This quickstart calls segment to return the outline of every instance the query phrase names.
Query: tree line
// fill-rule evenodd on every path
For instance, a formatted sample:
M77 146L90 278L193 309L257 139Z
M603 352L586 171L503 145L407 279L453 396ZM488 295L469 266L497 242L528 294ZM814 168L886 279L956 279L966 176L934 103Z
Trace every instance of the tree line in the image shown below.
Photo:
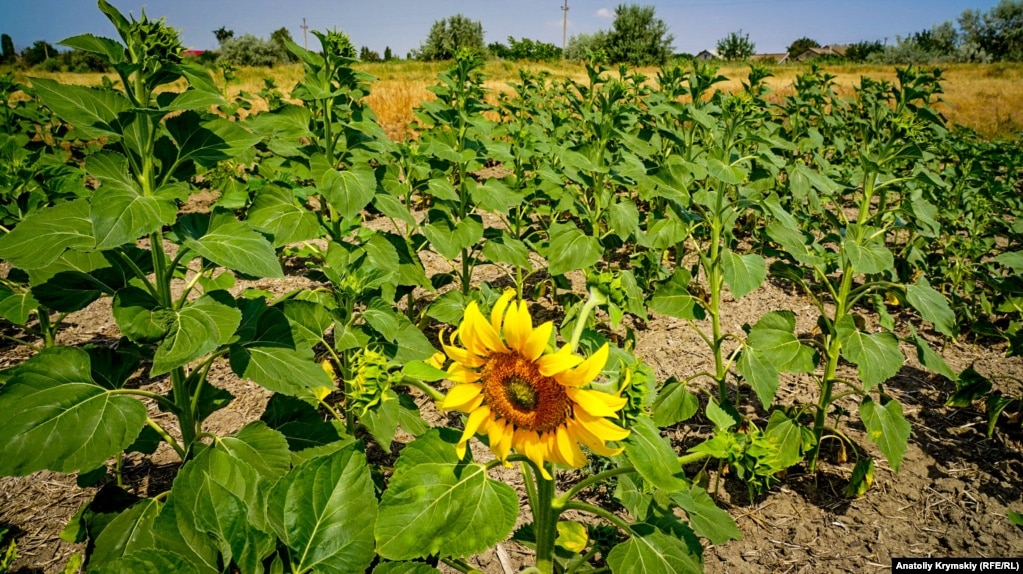
M484 56L509 60L552 61L562 59L577 61L595 61L612 64L625 63L637 66L662 65L674 58L694 56L673 52L674 37L665 21L657 17L653 6L621 4L616 7L611 28L572 36L564 49L551 43L525 38L508 37L506 42L486 42L482 23L459 14L434 22L420 46L407 54L406 58L427 61L451 60L460 51L471 51ZM896 37L892 43L870 40L845 46L840 57L844 60L890 64L964 62L1023 61L1023 0L1002 0L987 12L966 9L955 22L948 21L903 37ZM196 55L203 60L237 66L269 66L294 62L294 57L286 48L286 42L293 40L288 29L282 26L266 40L249 33L236 37L234 31L223 26L213 31L219 47ZM47 70L80 72L105 71L105 64L93 54L79 50L61 51L41 39L17 54L12 38L7 33L0 35L0 64L14 64ZM747 60L755 54L756 46L747 33L740 31L730 33L717 42L715 56L725 60ZM381 54L363 45L358 51L348 39L345 56L367 62L388 61L398 59L389 46ZM805 36L794 41L786 50L791 59L821 46L816 40Z

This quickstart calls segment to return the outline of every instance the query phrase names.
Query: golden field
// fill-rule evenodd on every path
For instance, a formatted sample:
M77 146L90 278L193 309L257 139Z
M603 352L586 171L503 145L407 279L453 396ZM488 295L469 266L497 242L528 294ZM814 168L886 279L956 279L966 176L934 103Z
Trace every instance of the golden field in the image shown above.
M939 108L951 123L969 127L990 138L1018 138L1023 125L1023 63L999 63L995 64L952 64L941 66L944 92ZM392 138L405 138L408 134L407 126L413 118L412 110L418 103L433 97L427 88L436 83L436 76L447 68L448 63L399 62L358 64L358 68L376 76L368 102L378 116L381 124ZM548 70L556 77L568 77L578 81L585 81L585 69L579 64L520 64L491 60L484 69L487 88L493 91L509 90L508 83L518 81L520 67L534 71ZM296 64L271 68L244 68L236 71L236 80L228 86L231 96L243 91L253 94L263 88L263 79L269 76L286 95L302 76L302 66ZM895 82L894 66L850 65L828 65L823 69L833 75L841 93L849 95L863 76ZM771 68L773 76L768 81L776 99L792 94L796 75L807 72L808 66L782 65ZM19 72L16 79L25 82L28 76L49 77L65 83L96 85L101 83L102 74ZM731 80L718 85L721 89L738 90L750 71L745 65L723 66L719 72ZM657 69L641 68L639 72L655 79Z

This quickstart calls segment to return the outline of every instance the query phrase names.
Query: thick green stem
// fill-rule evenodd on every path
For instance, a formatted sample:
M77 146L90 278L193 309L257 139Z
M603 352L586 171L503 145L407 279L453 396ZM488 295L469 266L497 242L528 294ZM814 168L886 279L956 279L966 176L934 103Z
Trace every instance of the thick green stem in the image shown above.
M51 347L55 345L55 341L56 329L49 316L49 312L44 308L38 308L37 313L40 333L44 341L44 347Z
M557 533L556 527L558 512L554 507L555 484L553 479L548 480L537 474L536 479L536 503L532 508L534 520L534 530L536 538L536 568L543 574L553 574L554 543Z

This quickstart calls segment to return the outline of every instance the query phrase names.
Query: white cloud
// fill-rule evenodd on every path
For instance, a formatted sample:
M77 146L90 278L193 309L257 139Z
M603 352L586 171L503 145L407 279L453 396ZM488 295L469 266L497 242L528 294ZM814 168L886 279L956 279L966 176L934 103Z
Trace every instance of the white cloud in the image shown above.
M600 8L595 14L598 18L607 19L613 19L613 11L608 8Z

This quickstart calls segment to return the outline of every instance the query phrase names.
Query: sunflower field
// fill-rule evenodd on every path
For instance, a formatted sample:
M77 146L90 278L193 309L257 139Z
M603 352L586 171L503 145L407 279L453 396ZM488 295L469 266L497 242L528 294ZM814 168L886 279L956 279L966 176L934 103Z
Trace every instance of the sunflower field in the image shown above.
M319 32L320 52L289 44L305 76L287 95L274 88L229 99L208 69L183 57L177 32L160 20L126 18L105 0L98 1L118 37L74 36L62 44L101 56L117 74L97 88L0 76L0 260L0 338L31 356L0 374L0 476L23 476L43 470L77 474L79 486L104 486L66 527L63 537L86 544L85 572L471 572L470 558L511 538L534 553L528 572L703 572L703 549L742 537L732 516L716 503L721 482L737 482L752 499L783 483L792 467L814 474L825 452L839 451L853 468L845 493L852 499L869 491L878 461L898 472L912 428L886 384L911 358L957 385L953 406L985 403L991 435L1022 409L1021 398L992 391L992 382L975 371L956 372L941 358L942 341L964 338L1005 343L1012 355L1023 349L1023 220L1019 220L1023 151L948 125L937 109L941 71L900 68L896 83L863 79L852 96L838 96L829 75L815 68L797 78L794 95L772 100L757 65L738 93L715 90L722 78L710 64L665 67L654 77L590 64L584 82L524 72L508 92L488 92L477 55L460 53L415 112L414 138L392 142L364 101L374 80L338 52L345 36ZM654 315L681 320L701 344L678 352L707 356L711 369L661 379L635 350L636 333ZM208 378L217 364L268 391L265 409L234 433L219 435L203 423L233 398ZM798 327L793 309L775 309L735 330L723 302L741 300L769 282L799 294L813 311L813 328ZM123 461L170 448L178 463L168 489L140 497L122 478ZM58 343L63 320L94 303L108 310L119 337L74 347ZM815 400L801 404L781 400L778 389L798 383L812 387ZM696 420L707 432L683 443L671 437ZM870 444L851 439L844 428L861 425ZM299 274L309 283L281 290L281 280Z

